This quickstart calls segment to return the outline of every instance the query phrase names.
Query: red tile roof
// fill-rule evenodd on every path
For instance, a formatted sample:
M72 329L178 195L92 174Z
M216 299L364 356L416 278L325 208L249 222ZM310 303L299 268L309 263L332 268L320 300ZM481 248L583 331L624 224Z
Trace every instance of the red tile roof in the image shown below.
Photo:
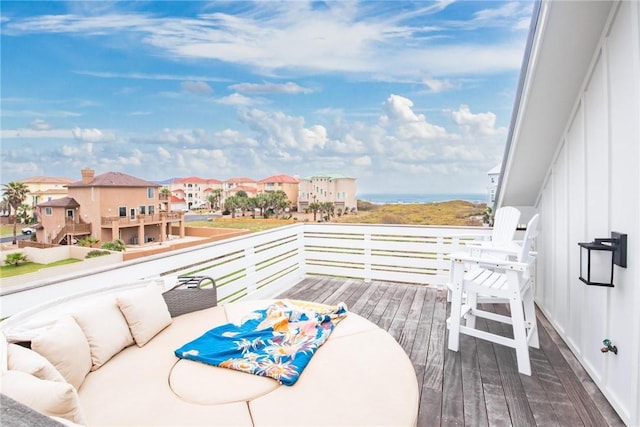
M286 175L282 174L280 175L276 175L266 178L263 179L258 182L262 183L290 183L294 184L299 182L296 178Z
M227 180L224 182L243 183L256 183L256 181L250 178L244 177L235 177Z
M74 198L68 197L62 197L64 198L54 199L40 203L36 206L41 207L54 207L75 208L81 206Z
M23 179L17 181L25 184L30 183L35 183L66 184L74 182L74 180L69 178L61 177L34 176L29 178Z
M88 183L84 183L82 180L71 183L66 186L70 188L77 187L161 187L161 185L148 181L126 174L119 172L109 172L96 176Z

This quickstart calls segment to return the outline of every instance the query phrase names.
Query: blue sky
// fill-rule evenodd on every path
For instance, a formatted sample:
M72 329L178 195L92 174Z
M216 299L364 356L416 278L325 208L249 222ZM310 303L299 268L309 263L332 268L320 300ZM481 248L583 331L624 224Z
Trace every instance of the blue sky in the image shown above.
M259 179L278 174L302 177L317 173L340 173L356 177L359 193L469 193L486 191L488 170L501 163L529 26L532 1L469 1L341 1L319 2L289 1L185 1L123 2L1 1L1 182L41 175L80 179L80 168L91 167L99 173L119 171L153 181L189 176L221 179L243 176Z

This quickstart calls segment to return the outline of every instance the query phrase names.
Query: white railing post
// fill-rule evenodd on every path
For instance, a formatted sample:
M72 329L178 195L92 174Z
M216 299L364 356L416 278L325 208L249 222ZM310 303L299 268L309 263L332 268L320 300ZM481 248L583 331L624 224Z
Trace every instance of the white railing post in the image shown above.
M253 244L247 246L244 250L244 257L246 261L245 269L246 273L245 279L246 281L247 294L250 295L257 291L256 263L255 248Z
M303 279L306 275L308 270L306 264L306 255L304 239L305 225L303 224L297 228L296 239L298 254L298 264L300 267L300 275Z
M364 277L364 281L369 284L372 280L372 267L371 244L372 246L371 239L371 232L368 228L364 234L364 273L363 271Z

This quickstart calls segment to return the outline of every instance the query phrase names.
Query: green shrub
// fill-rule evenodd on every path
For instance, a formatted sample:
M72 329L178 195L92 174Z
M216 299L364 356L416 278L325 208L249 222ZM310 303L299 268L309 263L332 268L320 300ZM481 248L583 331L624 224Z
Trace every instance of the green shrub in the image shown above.
M28 261L27 256L22 253L18 252L14 252L16 253L11 253L6 255L5 262L6 265L10 265L16 267L22 263L24 263Z
M101 245L101 249L109 250L113 251L117 251L121 252L125 251L126 246L124 242L120 239L117 239L111 242L106 242Z
M86 259L93 258L101 256L110 255L111 253L110 251L106 250L94 250L87 253L87 255L85 257Z
M78 246L89 247L99 242L99 240L93 237L89 236L87 236L80 240L79 240L77 244Z

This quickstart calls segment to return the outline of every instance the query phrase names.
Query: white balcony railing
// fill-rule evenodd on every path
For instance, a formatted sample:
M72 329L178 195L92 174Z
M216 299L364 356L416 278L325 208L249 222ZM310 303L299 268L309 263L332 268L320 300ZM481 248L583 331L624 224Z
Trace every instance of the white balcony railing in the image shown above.
M492 229L475 227L447 227L391 225L362 225L301 223L160 255L124 262L115 267L100 267L26 284L19 289L0 290L0 299L3 317L44 302L74 293L142 280L163 280L167 286L176 282L179 275L205 275L217 280L219 301L224 302L247 298L266 298L274 296L308 276L327 276L412 283L440 286L444 284L449 273L449 254L458 251L471 239L483 239L490 235ZM472 233L477 237L457 237Z

